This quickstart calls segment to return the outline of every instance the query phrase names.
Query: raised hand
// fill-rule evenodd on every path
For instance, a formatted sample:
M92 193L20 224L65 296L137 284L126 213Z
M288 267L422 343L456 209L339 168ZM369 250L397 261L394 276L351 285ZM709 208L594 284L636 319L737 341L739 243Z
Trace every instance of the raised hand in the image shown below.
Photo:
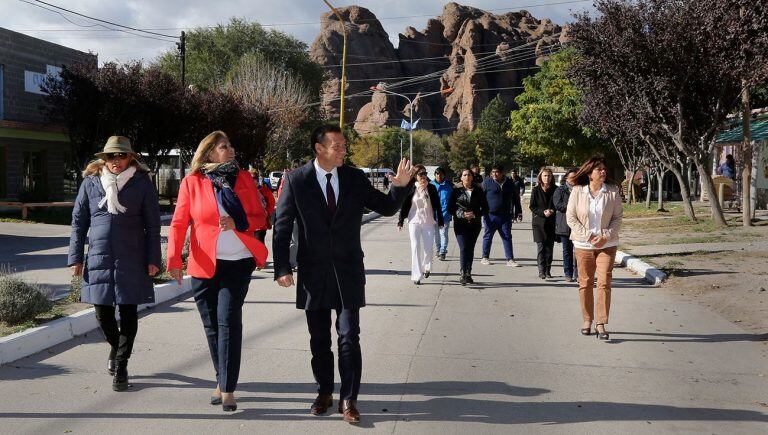
M397 174L394 176L388 173L388 177L392 185L398 187L403 187L407 186L412 179L416 171L411 164L408 159L403 158L398 165Z

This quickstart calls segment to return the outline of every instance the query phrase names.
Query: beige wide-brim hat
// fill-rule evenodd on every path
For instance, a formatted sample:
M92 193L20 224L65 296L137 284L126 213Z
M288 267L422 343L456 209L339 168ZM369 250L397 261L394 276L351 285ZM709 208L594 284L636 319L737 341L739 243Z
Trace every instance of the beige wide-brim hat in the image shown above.
M135 157L138 155L132 149L131 142L127 137L121 136L111 136L107 141L102 151L95 153L95 157L103 158L105 154L118 153L127 153L132 155Z

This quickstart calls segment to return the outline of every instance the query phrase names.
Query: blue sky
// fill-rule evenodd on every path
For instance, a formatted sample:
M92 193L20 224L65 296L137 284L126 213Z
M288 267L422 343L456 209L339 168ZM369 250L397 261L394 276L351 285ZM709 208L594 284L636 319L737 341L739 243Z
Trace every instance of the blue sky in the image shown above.
M142 29L159 29L157 33L178 35L183 28L217 25L234 16L256 21L290 34L310 44L319 32L319 16L328 10L322 0L220 0L215 2L208 0L46 0L46 2L88 15ZM89 20L64 13L75 25L56 13L31 4L34 0L0 0L0 26L77 49L99 54L100 63L116 59L122 61L143 59L151 60L164 51L174 47L169 38L149 39L112 31L106 31ZM359 0L353 3L343 3L337 0L330 0L337 7L354 4L368 8L380 19L385 29L394 40L409 25L422 30L429 18L439 16L446 2L434 0ZM560 25L569 21L573 11L592 10L592 1L553 5L567 0L478 0L458 3L483 9L504 9L495 12L504 13L511 10L526 9L538 18L549 18Z

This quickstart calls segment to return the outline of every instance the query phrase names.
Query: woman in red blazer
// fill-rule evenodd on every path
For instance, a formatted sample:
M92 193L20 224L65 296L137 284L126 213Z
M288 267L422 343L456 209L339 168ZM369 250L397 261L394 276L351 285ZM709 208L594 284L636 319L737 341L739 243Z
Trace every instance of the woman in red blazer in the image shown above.
M270 217L274 213L276 201L273 192L267 185L263 183L259 170L253 169L249 171L253 178L253 181L256 186L258 191L261 195L261 204L265 209L267 217L263 226L256 228L255 237L264 244L267 231L271 228Z
M217 378L217 386L211 398L211 405L222 404L225 412L237 410L234 394L239 374L242 338L242 307L254 269L263 267L267 257L267 248L253 236L255 230L266 225L266 212L250 174L237 166L234 149L225 133L218 130L205 137L200 143L193 158L190 174L182 180L168 238L168 271L181 284L182 264L181 253L188 226L192 222L187 270L192 277L192 289L205 331Z

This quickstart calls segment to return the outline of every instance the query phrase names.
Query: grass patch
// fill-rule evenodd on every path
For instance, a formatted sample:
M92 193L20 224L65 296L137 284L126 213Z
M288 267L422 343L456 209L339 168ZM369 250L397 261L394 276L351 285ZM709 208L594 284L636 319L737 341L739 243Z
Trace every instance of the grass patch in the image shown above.
M48 224L67 225L71 224L73 207L47 207L45 208L37 208L29 209L28 220L21 219L21 209L14 208L0 211L0 222L13 223L39 223Z

